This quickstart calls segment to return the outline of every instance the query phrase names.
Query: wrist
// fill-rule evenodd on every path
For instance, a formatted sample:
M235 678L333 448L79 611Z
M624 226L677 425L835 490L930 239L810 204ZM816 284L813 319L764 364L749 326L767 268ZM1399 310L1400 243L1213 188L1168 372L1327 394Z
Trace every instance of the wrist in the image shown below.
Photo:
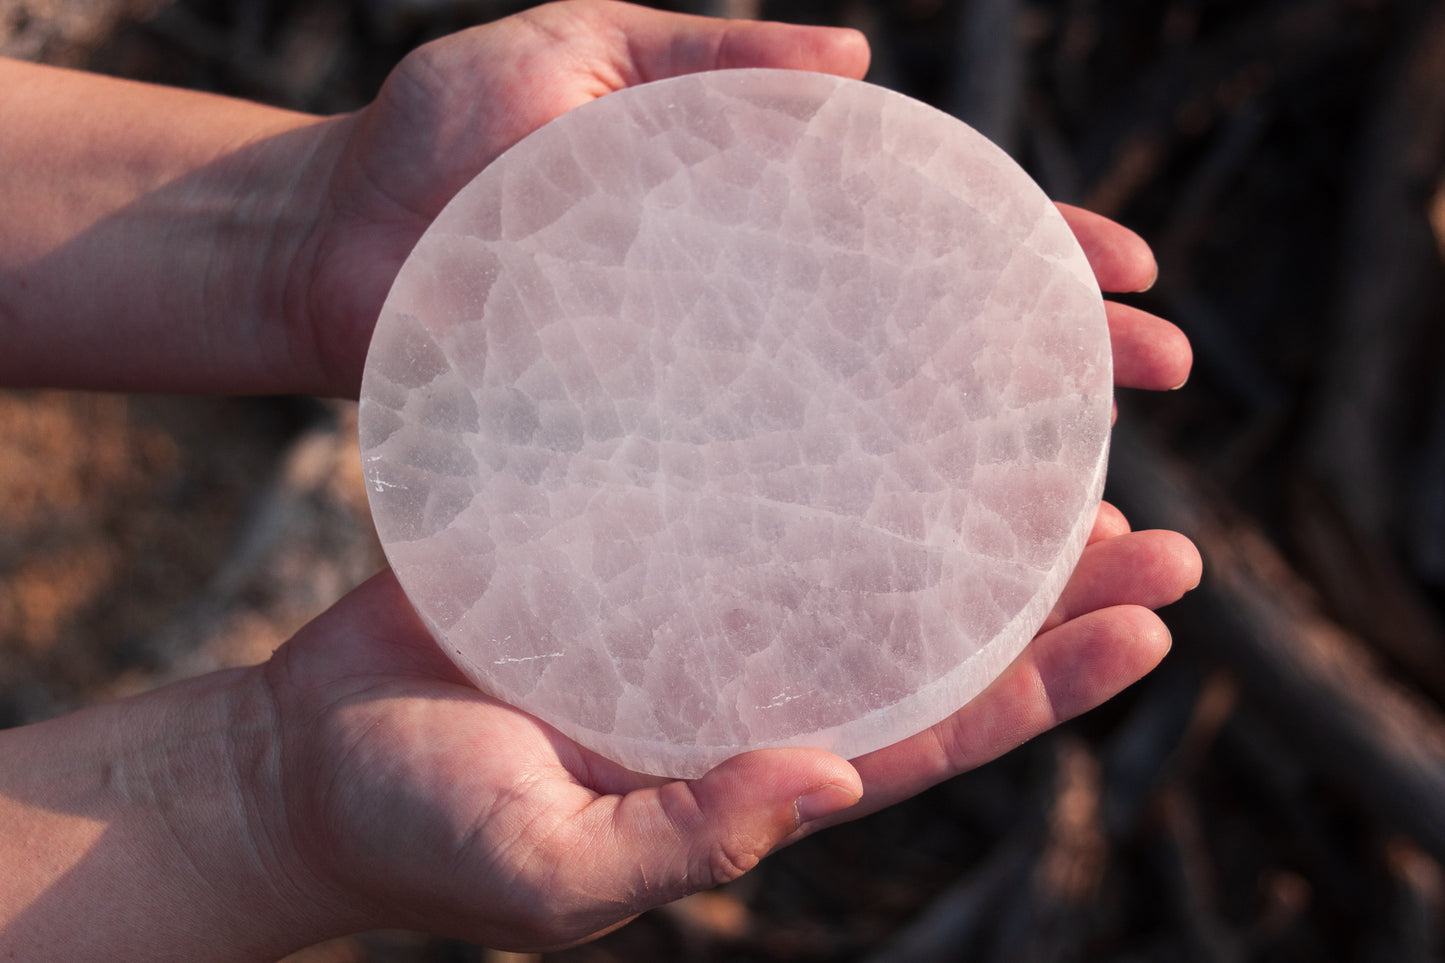
M371 193L359 187L349 159L364 113L353 113L325 119L273 144L267 166L281 175L267 178L274 185L285 179L284 189L273 189L276 235L257 274L263 298L259 316L272 319L281 349L276 356L276 369L286 371L287 392L356 398L371 332L393 277L377 272L370 248L358 244L378 218L357 195ZM221 251L220 269L233 269Z
M240 329L253 339L239 354L259 360L255 391L270 393L340 395L326 301L316 292L315 275L336 233L337 205L333 192L334 175L353 123L351 115L325 119L313 118L303 125L258 139L234 155L232 161L220 169L220 192L243 197L214 233L207 273L217 281L207 291L206 314L220 325L241 318Z
M298 168L295 196L306 217L292 222L287 243L279 244L266 276L282 283L276 317L284 318L288 347L303 364L296 366L300 386L292 389L314 394L356 398L372 332L395 275L436 212L418 212L397 201L394 174L372 157L377 140L396 139L378 127L375 103L355 113L328 119L309 129L305 163Z
M284 812L278 732L264 687L256 670L237 670L204 676L135 698L0 734L0 864L24 868L0 883L0 950L25 959L271 959L350 928L339 908L324 901L294 858Z

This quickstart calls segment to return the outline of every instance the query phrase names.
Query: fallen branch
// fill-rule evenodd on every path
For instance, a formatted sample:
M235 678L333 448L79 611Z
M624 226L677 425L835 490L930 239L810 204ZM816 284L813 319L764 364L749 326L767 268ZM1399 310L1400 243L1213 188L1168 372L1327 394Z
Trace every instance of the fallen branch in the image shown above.
M1445 719L1436 708L1382 671L1363 643L1322 616L1310 591L1254 525L1232 516L1226 504L1183 466L1170 462L1127 424L1127 414L1116 431L1111 469L1112 495L1140 526L1175 529L1193 538L1205 557L1206 577L1202 586L1170 611L1176 639L1201 657L1224 660L1238 676L1246 696L1268 714L1290 740L1292 749L1352 793L1358 802L1410 836L1437 859L1445 854Z

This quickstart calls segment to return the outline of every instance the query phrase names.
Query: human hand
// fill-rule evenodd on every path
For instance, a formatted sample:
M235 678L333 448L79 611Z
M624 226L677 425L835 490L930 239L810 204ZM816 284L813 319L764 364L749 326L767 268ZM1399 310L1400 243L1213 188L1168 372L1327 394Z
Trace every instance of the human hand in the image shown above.
M1170 602L1197 579L1197 558L1186 541L1168 533L1117 534L1123 520L1105 508L1083 560L1045 630L993 686L947 721L918 736L850 763L820 750L764 750L738 755L694 782L668 781L627 772L524 713L487 697L467 683L422 628L389 572L366 584L291 640L264 669L282 753L277 800L286 807L272 851L294 853L289 883L330 913L317 935L381 927L406 927L502 948L542 948L570 944L604 933L646 909L734 879L774 849L817 829L882 807L1005 752L1043 730L1108 698L1153 666L1167 647L1167 633L1146 606Z
M738 756L691 783L632 773L569 740L547 725L478 691L446 658L411 609L391 573L383 573L356 590L292 639L258 672L274 710L280 793L257 793L286 806L271 822L274 851L295 854L285 870L293 889L311 893L312 905L330 907L327 932L402 926L502 948L543 948L577 942L611 929L641 911L737 877L809 818L856 802L860 791L855 771L842 759L818 750L766 750Z
M292 342L315 352L313 391L352 396L358 391L370 336L388 289L415 242L454 194L496 157L532 131L576 106L623 87L689 72L736 67L774 67L820 71L861 78L870 61L866 41L855 31L683 16L602 0L550 4L419 47L398 65L371 106L329 125L313 155L324 168L321 209L303 254L293 259L301 275L287 287L298 293L287 300ZM1110 305L1118 383L1129 387L1176 388L1188 370L1188 346L1174 328L1120 305ZM1137 238L1102 217L1060 205L1108 290L1133 291L1153 281L1153 260Z

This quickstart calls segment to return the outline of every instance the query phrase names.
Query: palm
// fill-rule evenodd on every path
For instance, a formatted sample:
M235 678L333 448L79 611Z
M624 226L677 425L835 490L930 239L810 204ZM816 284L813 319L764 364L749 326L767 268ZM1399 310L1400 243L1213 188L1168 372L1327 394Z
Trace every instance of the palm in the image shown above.
M370 330L393 276L428 224L465 183L516 140L584 100L602 93L595 80L545 64L535 64L543 85L524 97L518 87L531 76L522 68L529 55L516 45L497 41L491 32L481 32L470 45L466 33L417 51L394 71L376 102L364 113L347 119L351 127L330 188L328 237L336 239L319 251L311 284L315 328L338 339L325 353L341 359L342 377L358 377ZM466 70L459 53L488 60L497 71ZM536 55L545 61L549 50Z
M294 637L264 669L277 712L290 822L296 847L327 889L344 891L348 904L386 908L363 922L449 933L487 945L537 947L576 941L609 929L639 911L734 877L751 865L751 833L728 835L691 853L665 845L699 819L711 796L778 781L785 824L772 829L779 840L792 829L791 788L774 771L817 762L847 768L833 756L810 750L761 752L718 769L722 775L690 785L632 773L561 736L536 719L480 693L461 678L413 614L394 579L383 573Z
M399 913L390 923L444 932L455 919L467 918L473 931L461 934L488 943L509 942L543 899L543 889L560 853L552 850L577 812L595 798L568 771L587 765L588 755L530 717L481 694L458 677L411 613L394 582L381 576L298 635L266 667L282 733L305 733L305 739L287 738L286 784L304 788L290 797L292 824L310 828L297 842L310 865L356 894ZM545 903L555 909L566 894L552 890Z
M583 5L573 8L545 7L436 41L410 54L391 74L376 101L365 110L337 122L346 126L326 197L302 309L338 393L355 395L371 330L392 279L420 235L455 193L496 157L527 134L576 106L628 85L682 72L733 66L797 67L861 76L867 64L866 49L839 36L827 42L799 28L698 18L674 18L639 8Z

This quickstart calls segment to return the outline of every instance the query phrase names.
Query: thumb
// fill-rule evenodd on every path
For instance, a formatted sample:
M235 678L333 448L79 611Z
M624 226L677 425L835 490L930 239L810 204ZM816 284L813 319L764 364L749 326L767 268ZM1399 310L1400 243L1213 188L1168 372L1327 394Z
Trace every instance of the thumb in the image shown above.
M584 7L540 8L538 12L574 17L587 16L598 18L592 26L597 36L625 38L626 44L617 48L619 73L631 76L629 84L694 72L729 68L764 67L809 70L861 78L869 67L870 55L867 39L853 29L676 14L623 3Z
M817 749L772 749L745 753L722 764L692 782L673 782L618 797L610 817L612 870L618 880L629 880L635 906L640 910L737 879L802 827L855 804L862 796L862 781L854 768L840 757Z

